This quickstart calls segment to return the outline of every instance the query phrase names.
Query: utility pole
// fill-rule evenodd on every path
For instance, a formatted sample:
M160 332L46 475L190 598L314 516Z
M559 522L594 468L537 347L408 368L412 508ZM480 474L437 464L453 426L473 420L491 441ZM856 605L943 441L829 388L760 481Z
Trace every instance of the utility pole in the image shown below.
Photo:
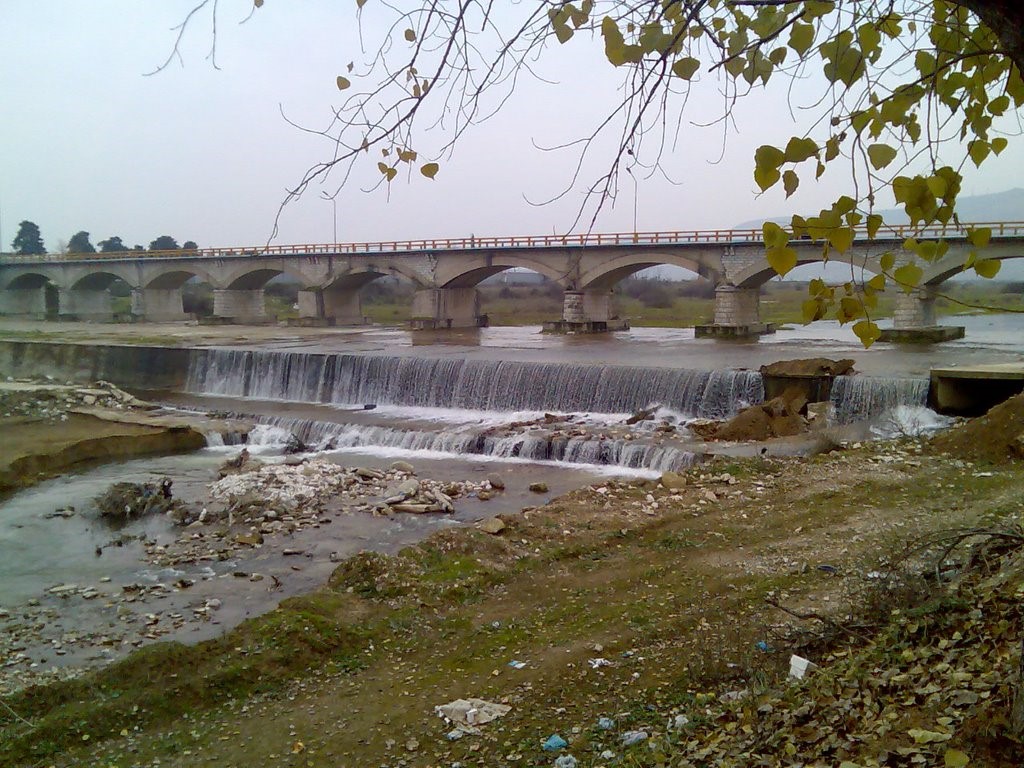
M329 195L325 192L321 192L321 198L331 202L332 206L333 220L333 243L336 249L338 244L337 223L337 210L336 197Z

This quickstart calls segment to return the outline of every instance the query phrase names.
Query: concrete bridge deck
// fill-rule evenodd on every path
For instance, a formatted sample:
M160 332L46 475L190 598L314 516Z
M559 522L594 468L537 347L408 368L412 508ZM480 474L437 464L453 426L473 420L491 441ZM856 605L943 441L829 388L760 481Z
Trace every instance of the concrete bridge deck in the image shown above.
M416 285L411 318L416 326L433 328L471 327L482 323L477 285L488 277L514 267L535 271L560 285L565 292L560 326L569 330L598 330L614 327L613 288L620 280L644 268L662 265L683 267L715 284L714 320L705 330L712 335L751 335L769 331L759 318L759 287L776 275L765 259L762 232L754 229L409 240L338 244L275 245L167 251L25 256L0 254L0 314L23 317L59 317L99 320L112 320L110 287L120 279L132 289L132 316L145 320L183 320L182 288L190 279L208 283L214 292L214 316L225 322L251 323L268 322L262 290L271 279L284 274L299 282L299 316L309 323L356 324L363 322L359 290L381 276L401 276ZM880 257L887 252L900 252L905 238L944 240L949 249L939 261L927 265L919 287L911 293L897 293L896 328L918 330L934 326L935 286L964 269L971 247L961 228L894 226L870 236L859 229L853 246L844 253L828 252L818 240L791 241L799 265L827 261L848 264L866 278L881 272ZM1004 259L1024 257L1024 221L964 225L991 228L992 238L984 258Z

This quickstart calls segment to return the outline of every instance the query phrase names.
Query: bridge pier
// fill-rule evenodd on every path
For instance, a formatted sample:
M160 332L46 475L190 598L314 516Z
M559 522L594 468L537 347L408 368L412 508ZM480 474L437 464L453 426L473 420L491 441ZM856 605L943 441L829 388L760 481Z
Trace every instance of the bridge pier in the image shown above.
M595 290L589 291L565 290L563 298L563 312L561 320L545 322L542 327L545 332L566 333L598 333L629 329L628 321L613 317L613 293L608 290Z
M112 322L114 318L111 295L106 289L100 290L76 289L59 289L59 318L64 319L97 322Z
M910 293L900 290L896 293L893 323L893 328L881 330L880 341L903 343L931 343L962 338L966 332L964 326L943 326L937 324L935 309L936 294L934 288L923 286L914 289Z
M213 289L214 301L213 316L229 321L244 324L263 324L273 320L266 313L264 294L262 287L257 289Z
M745 338L754 337L775 332L775 325L762 323L759 316L760 288L741 288L730 285L720 285L715 288L714 317L712 325L699 325L695 327L695 337L700 338Z
M46 286L41 286L37 288L25 288L0 290L0 316L16 317L41 320L47 318Z
M299 324L350 325L361 325L365 323L365 318L362 312L359 290L338 290L311 289L298 291Z
M479 293L476 288L431 288L418 290L414 293L410 325L415 329L464 328L471 327L487 327L487 316L481 314Z
M184 312L182 294L181 289L153 289L133 288L131 299L131 310L133 315L144 320L154 322L181 321L190 319L189 315Z

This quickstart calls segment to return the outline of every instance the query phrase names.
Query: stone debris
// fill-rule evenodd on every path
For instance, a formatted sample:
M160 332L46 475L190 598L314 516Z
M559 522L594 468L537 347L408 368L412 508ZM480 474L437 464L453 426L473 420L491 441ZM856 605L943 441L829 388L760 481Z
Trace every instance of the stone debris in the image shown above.
M45 382L11 381L0 384L0 417L25 417L35 419L43 419L53 422L66 420L68 412L82 408L104 408L121 410L146 405L132 395L105 381L99 381L87 386L76 385L71 382L62 385L52 381Z
M158 483L143 483L119 482L114 484L105 492L93 501L101 516L109 520L124 522L154 514L169 514L176 512L183 516L187 514L182 503L173 497L171 492L172 482L169 478L164 478Z

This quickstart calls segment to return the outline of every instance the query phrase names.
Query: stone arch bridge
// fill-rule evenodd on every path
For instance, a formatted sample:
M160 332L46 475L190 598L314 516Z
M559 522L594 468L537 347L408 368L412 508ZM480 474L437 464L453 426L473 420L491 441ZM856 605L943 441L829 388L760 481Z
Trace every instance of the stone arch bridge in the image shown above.
M201 249L193 251L133 252L100 254L28 256L0 255L0 315L40 318L49 316L90 320L113 320L110 286L120 279L131 288L133 318L154 321L185 320L181 288L193 278L210 284L214 295L214 316L226 322L251 323L268 322L262 291L270 280L284 274L299 282L299 316L311 324L362 324L359 289L382 276L403 276L415 285L412 316L415 327L471 327L482 323L477 285L486 278L512 268L532 269L564 288L562 327L580 330L603 330L613 325L611 298L615 284L647 266L670 265L686 268L715 285L714 321L705 331L712 335L752 335L769 330L759 318L759 288L775 275L765 260L761 230L715 230L708 231L446 239L413 241ZM928 265L920 287L910 294L899 292L895 327L908 329L934 326L935 289L945 280L962 271L970 247L959 230L934 227L923 230L896 226L870 240L863 231L845 255L831 254L830 261L848 262L866 279L879 271L881 254L900 249L904 238L945 239L950 247L941 261ZM984 257L1004 260L1024 256L1024 223L986 223L994 235ZM792 241L800 265L823 261L822 244L806 240Z

